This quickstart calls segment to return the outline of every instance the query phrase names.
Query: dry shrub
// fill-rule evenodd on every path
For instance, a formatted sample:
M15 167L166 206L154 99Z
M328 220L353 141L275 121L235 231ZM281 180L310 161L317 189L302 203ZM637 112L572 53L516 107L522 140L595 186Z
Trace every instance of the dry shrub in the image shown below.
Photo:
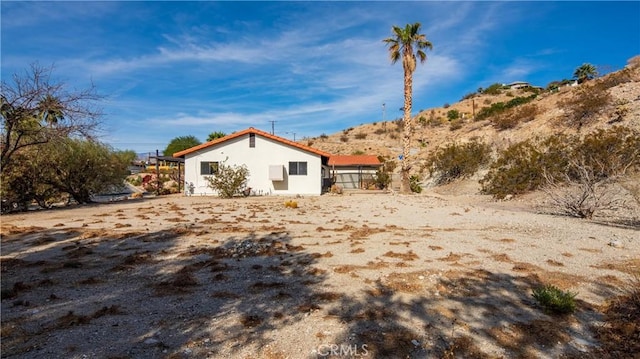
M160 282L155 285L156 295L162 296L163 295L183 294L189 292L189 288L196 286L200 284L193 273L191 268L187 267L183 267L183 268L171 276L171 278L165 281Z
M352 239L361 239L366 238L373 234L384 232L387 231L383 228L374 228L363 225L363 227L358 229L356 229L350 234L349 238Z
M80 325L85 325L90 323L92 319L96 319L108 315L119 315L125 313L120 309L118 305L112 305L108 307L105 306L95 312L91 315L78 315L71 311L70 311L65 315L57 319L52 328L49 329L60 329L67 328Z
M407 328L391 324L379 324L375 323L376 328L368 329L358 333L355 333L354 342L366 344L368 353L373 358L408 358L412 356L415 347L411 341L418 337L418 334ZM385 313L384 308L379 308L381 313ZM392 317L394 313L389 313Z
M217 292L213 292L210 296L213 298L230 299L237 299L241 298L241 296L235 293L230 292L226 291L215 291Z
M601 345L594 350L594 354L602 358L621 358L625 357L634 358L640 353L640 271L632 275L626 284L621 287L623 294L611 299L604 310L605 320L604 325L595 326L594 329Z
M423 293L425 289L424 286L424 280L418 278L421 273L394 273L389 274L384 281L384 286L385 290L409 293Z
M565 112L565 121L571 126L579 128L592 122L609 106L613 103L613 99L611 95L608 91L608 87L606 83L598 82L591 83L593 84L584 83L574 92L572 96L558 102L559 107Z
M271 282L267 283L261 282L256 282L250 286L250 290L253 292L257 292L269 290L269 289L282 288L286 286L287 285L283 282Z
M394 258L398 258L403 260L412 261L419 258L413 251L410 251L406 253L398 253L391 251L389 251L382 255L384 256Z
M500 130L505 130L515 128L519 123L524 122L529 122L534 120L536 115L540 112L536 104L528 104L526 105L520 106L512 108L504 113L502 113L492 118L491 121L494 127Z
M284 204L285 208L294 208L292 209L298 208L298 204L297 201L291 200L287 200L289 201L285 201Z
M468 336L464 335L463 336L455 338L449 343L444 351L441 356L444 359L467 358L484 359L493 358L490 355L486 354L479 349L472 338Z
M246 328L251 328L255 327L259 325L263 322L263 318L257 315L244 314L240 319L241 324Z

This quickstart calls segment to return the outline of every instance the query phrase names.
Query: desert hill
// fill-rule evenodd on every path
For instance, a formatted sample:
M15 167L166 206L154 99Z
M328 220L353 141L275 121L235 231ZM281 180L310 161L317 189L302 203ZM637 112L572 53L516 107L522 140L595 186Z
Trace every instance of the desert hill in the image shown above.
M430 154L439 147L454 142L461 142L478 139L491 145L494 150L504 149L509 145L535 136L545 137L560 133L584 135L597 129L624 126L640 131L640 55L628 60L628 65L623 69L575 86L563 86L554 91L527 89L501 89L498 94L475 93L465 96L461 101L440 107L421 110L414 118L414 132L411 151L412 171L422 177L426 176L424 163ZM304 139L299 142L335 154L374 154L396 161L402 150L401 140L402 136L401 120L366 123L337 133ZM526 98L538 93L536 97L525 105L517 106L502 114L480 119L479 113L497 103L504 103L517 98ZM584 98L585 108L595 110L589 120L582 124L570 121L572 117L567 101L578 102ZM594 98L601 92L609 93L606 102L600 107ZM511 128L498 128L497 122L505 117L515 125ZM450 120L448 114L455 110L459 115L458 119ZM517 113L527 107L530 109L527 114ZM421 108L418 102L413 108Z

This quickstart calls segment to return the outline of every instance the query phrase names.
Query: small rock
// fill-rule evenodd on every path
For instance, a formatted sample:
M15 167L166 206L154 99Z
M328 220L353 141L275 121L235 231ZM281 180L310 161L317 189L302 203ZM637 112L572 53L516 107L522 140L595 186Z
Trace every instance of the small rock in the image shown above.
M621 241L617 240L613 240L609 242L609 246L611 246L615 248L620 248L624 247L623 243Z
M415 339L414 338L411 342L415 347L416 345L416 347L420 345L420 343Z
M418 279L423 280L425 277L421 275L418 277Z
M155 338L149 338L145 340L144 341L143 343L147 345L155 345L160 343L161 342L157 339Z

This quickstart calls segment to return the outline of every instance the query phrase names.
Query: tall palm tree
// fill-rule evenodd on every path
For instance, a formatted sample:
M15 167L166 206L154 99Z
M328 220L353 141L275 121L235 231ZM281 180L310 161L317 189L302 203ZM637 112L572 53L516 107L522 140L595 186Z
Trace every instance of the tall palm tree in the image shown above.
M401 193L410 193L410 181L409 172L411 167L408 160L413 126L411 115L412 107L412 90L413 74L416 68L417 58L419 58L421 63L425 62L427 57L423 49L432 49L432 43L427 40L425 35L419 33L421 24L417 22L413 24L408 24L403 28L393 25L392 30L393 36L383 40L388 46L389 53L392 64L395 64L398 60L402 59L404 74L404 92L403 141L403 149L401 165L401 172L402 176L401 185Z
M574 77L578 80L578 83L582 83L588 80L592 79L598 75L596 67L593 65L588 63L584 63L584 64L577 68L574 73Z

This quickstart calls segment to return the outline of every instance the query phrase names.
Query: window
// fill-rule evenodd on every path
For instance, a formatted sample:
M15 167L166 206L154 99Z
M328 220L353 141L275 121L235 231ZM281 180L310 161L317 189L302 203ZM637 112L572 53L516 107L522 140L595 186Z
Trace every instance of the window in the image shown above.
M289 175L307 175L307 162L289 162Z
M213 175L218 173L218 162L201 162L201 175Z
M255 148L255 135L254 133L250 133L249 136L249 147L251 148Z

